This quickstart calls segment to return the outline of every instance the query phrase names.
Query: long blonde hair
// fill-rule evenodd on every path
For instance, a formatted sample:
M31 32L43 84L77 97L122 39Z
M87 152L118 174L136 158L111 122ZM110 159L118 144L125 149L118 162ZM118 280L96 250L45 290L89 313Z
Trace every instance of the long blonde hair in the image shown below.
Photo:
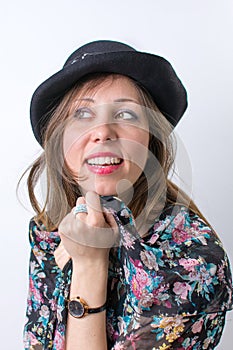
M70 105L77 93L84 91L92 90L99 87L107 79L116 79L121 76L116 74L100 73L102 74L92 74L82 79L61 98L56 108L52 111L52 115L44 131L43 138L43 152L24 173L21 178L29 171L27 182L28 191L31 204L36 213L35 220L39 223L43 223L48 231L55 230L63 218L75 205L77 199L81 194L76 178L67 165L63 153L63 135L67 119L70 113ZM174 163L175 153L175 149L174 136L172 132L173 128L157 107L155 103L147 91L135 81L129 78L137 90L149 122L149 130L150 134L149 143L149 156L143 172L133 186L134 190L133 198L128 205L136 219L141 216L140 221L146 222L150 225L160 214L165 206L183 205L189 208L207 222L189 196L170 180L169 181L168 175ZM44 172L46 172L46 197L42 206L40 205L36 195L35 188L39 180Z

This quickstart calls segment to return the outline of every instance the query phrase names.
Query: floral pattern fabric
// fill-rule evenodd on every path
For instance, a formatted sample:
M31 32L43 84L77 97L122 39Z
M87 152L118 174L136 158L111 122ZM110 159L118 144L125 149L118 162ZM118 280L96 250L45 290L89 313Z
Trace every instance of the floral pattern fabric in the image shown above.
M108 349L115 350L135 349L156 350L168 349L187 350L214 349L219 342L224 327L226 311L232 309L232 282L229 262L220 240L212 229L195 214L185 207L175 206L166 208L150 229L145 237L141 237L136 231L133 217L129 209L121 202L118 209L109 209L113 214L118 225L120 233L120 240L119 247L112 248L110 253L108 287L107 327ZM66 299L68 299L72 273L72 264L71 259L62 270L57 265L54 258L54 251L58 247L60 240L58 232L47 232L45 227L37 225L32 219L29 228L31 248L29 275L29 291L27 309L27 316L24 333L24 350L42 350L46 349L65 350L65 335L67 314Z

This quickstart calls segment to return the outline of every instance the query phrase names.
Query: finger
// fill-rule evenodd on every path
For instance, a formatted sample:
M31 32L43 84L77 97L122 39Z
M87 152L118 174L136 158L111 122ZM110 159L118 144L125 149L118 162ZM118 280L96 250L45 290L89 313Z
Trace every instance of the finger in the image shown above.
M72 211L75 217L75 218L79 218L80 220L84 220L86 217L87 213L83 212L78 212L76 211L76 207L78 207L80 205L86 205L86 202L84 197L78 197L77 202L76 200L76 205L77 206L73 207Z
M101 223L106 220L104 220L104 219L102 207L100 202L100 198L98 194L94 192L90 191L88 193L87 191L85 198L87 206L88 214L88 216L90 220L89 222L90 222L93 224L100 222Z
M116 230L109 226L104 217L103 218L104 222L104 226L100 227L99 222L95 225L91 225L87 220L80 220L78 215L77 221L74 217L72 213L68 213L59 226L59 233L62 239L68 238L70 240L83 246L89 247L102 248L109 248L116 244L115 243L117 236L118 228ZM114 226L113 218L112 220L109 213L109 217L108 219L110 223ZM87 219L89 215L85 214Z
M111 228L113 232L114 239L112 245L113 246L117 246L119 245L120 233L119 228L115 219L113 215L105 208L104 209L104 214L105 220L107 223Z
M103 213L105 220L111 228L115 229L118 228L117 222L116 221L113 215L111 215L113 214L109 212L107 208L104 208L103 211Z
M83 204L87 203L86 202L85 199L86 198L81 196L79 197L78 198L76 202L76 205Z

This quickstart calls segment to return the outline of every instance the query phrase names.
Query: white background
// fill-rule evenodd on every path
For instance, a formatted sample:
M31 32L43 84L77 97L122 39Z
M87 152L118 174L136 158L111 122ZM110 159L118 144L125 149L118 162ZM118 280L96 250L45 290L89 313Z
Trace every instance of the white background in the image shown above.
M185 179L193 184L193 198L216 230L223 241L232 263L233 259L232 219L233 215L233 188L232 184L233 174L232 156L233 150L232 120L233 114L233 2L225 0L218 1L210 0L149 0L141 1L135 0L101 1L44 0L36 1L28 0L1 2L0 15L0 27L1 125L1 175L0 179L1 193L1 279L0 316L1 349L8 350L22 349L22 332L26 303L29 248L27 228L29 220L33 214L32 209L25 210L17 200L15 191L17 182L21 174L40 152L40 147L34 139L30 128L29 115L29 105L31 96L34 90L41 82L61 68L68 55L81 45L89 41L100 39L108 39L124 41L141 51L147 51L164 56L171 62L188 90L189 98L189 108L176 130L185 146L192 168L192 179ZM218 349L226 350L232 348L232 312L230 312L222 341ZM180 166L186 168L186 160Z

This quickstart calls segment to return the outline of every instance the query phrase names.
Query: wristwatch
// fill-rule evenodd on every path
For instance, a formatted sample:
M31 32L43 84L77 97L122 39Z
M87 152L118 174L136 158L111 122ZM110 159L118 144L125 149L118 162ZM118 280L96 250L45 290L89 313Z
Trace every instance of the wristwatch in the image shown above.
M86 302L81 298L78 296L69 300L68 301L68 310L70 314L71 315L76 318L81 318L89 314L92 314L101 312L105 310L107 305L106 301L105 304L99 307L95 308L90 308Z

